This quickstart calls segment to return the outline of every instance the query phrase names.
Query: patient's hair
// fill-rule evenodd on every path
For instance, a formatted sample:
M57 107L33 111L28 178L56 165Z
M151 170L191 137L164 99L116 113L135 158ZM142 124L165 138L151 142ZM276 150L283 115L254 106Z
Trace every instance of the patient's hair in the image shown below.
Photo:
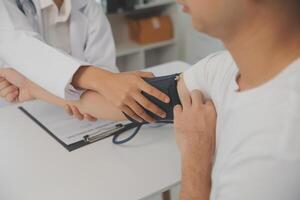
M277 7L282 10L283 9L287 16L292 20L300 25L300 0L265 0L267 1L274 4L275 6L277 3Z
M300 16L300 0L281 0L283 4L284 3L290 3L289 9L290 8L292 12L293 10L295 15L296 14L299 18Z

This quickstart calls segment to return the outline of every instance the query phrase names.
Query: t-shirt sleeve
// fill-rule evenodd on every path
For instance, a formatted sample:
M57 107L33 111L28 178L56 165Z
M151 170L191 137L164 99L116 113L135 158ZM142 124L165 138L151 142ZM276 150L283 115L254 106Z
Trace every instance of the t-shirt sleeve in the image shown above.
M184 81L189 91L199 90L208 98L212 98L220 92L224 87L226 85L232 80L232 74L236 69L232 66L235 66L232 57L228 51L222 51L213 54L205 58L196 64L190 69L185 72L183 76L184 76Z

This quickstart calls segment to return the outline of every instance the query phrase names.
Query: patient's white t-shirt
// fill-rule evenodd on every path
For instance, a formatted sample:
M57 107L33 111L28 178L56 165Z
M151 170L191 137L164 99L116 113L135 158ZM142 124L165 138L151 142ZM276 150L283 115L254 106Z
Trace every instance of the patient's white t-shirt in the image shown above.
M227 52L220 52L205 58L184 74L184 80L189 90L199 89L203 91L207 97L211 98L215 104L218 116L217 125L217 133L216 158L213 170L212 179L212 183L211 200L300 200L300 59L297 60L272 80L257 88L242 92L238 92L238 86L235 79L238 75L238 69L231 55Z

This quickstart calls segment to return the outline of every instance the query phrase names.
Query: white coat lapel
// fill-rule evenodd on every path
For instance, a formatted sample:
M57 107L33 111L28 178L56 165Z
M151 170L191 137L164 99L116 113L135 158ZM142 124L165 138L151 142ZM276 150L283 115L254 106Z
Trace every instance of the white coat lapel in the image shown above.
M88 38L88 31L87 33L88 27L88 20L86 16L82 13L81 9L82 9L86 6L87 2L86 0L72 0L72 8L70 20L70 32L71 48L71 52L72 56L73 56L84 61L85 59L84 52L87 36Z

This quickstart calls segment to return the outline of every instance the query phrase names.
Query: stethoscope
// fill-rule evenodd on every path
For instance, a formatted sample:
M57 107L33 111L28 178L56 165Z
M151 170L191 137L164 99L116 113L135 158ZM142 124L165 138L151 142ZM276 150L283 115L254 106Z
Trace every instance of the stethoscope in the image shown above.
M16 3L18 7L24 14L24 15L29 16L35 16L37 14L37 10L32 0L16 0Z
M33 1L34 0L16 0L16 2L17 6L22 13L26 16L33 29L36 31L41 31L39 24L38 16L37 12L38 13L37 9Z

